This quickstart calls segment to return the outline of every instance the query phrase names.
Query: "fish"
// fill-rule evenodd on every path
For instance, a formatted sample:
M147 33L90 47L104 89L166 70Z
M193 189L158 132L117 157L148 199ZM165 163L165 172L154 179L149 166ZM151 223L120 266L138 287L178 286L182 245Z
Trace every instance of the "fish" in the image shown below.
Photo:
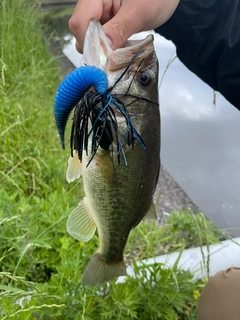
M113 51L99 21L91 19L85 37L81 66L78 71L68 77L67 83L60 85L55 98L54 112L57 125L63 148L64 146L64 132L70 113L74 109L71 139L71 152L66 173L66 178L69 183L82 177L85 196L70 214L67 221L67 231L73 237L83 242L90 241L97 229L99 240L99 248L90 259L83 273L82 283L89 286L96 286L127 274L123 254L130 232L145 218L156 219L156 213L153 202L153 197L160 171L160 116L158 90L158 74L159 70L158 61L154 48L154 36L150 33L145 39L137 40L128 40L123 47ZM96 78L101 79L99 86ZM88 71L81 72L81 68ZM86 80L83 86L82 93L82 83Z

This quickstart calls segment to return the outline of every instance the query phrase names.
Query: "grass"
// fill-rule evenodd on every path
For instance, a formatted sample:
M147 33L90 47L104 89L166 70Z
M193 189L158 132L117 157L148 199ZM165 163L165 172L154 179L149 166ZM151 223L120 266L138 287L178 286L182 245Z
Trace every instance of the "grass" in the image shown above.
M213 230L212 224L201 215L194 216L189 211L173 213L165 225L146 221L140 224L131 234L125 252L127 262L134 265L137 278L127 278L125 283L118 284L114 281L97 288L88 288L81 284L82 272L89 258L98 247L98 239L95 235L90 242L85 244L75 240L66 233L66 220L68 215L83 195L81 181L69 186L65 180L65 176L68 154L62 151L53 118L53 98L61 77L56 60L47 50L47 41L42 32L43 28L37 7L24 0L2 0L0 6L0 114L0 135L1 139L0 152L0 226L1 230L0 247L0 319L7 319L148 319L172 320L177 319L196 319L196 304L205 281L192 282L192 273L178 270L177 264L171 269L167 269L162 265L140 267L135 264L136 259L140 259L177 250L181 248L213 243L219 240L219 233ZM149 271L150 277L147 281L145 275Z

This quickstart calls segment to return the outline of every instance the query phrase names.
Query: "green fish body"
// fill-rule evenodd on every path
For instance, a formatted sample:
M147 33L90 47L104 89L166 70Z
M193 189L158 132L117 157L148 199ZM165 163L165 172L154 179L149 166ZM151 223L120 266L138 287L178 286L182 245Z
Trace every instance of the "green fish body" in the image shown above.
M158 103L158 63L153 43L153 36L149 35L146 39L131 41L123 48L112 51L108 44L107 39L99 22L93 19L90 23L85 40L83 59L83 63L96 66L104 70L108 77L109 85L112 86L129 65L128 70L114 88L112 94L117 96L125 105L133 126L144 141L145 147L134 137L134 149L131 143L124 143L123 148L127 164L123 160L118 164L116 141L113 141L113 149L102 149L100 146L88 166L89 161L92 157L90 147L88 154L84 151L81 164L76 150L70 158L67 171L67 180L71 182L82 175L85 197L71 213L67 222L67 229L70 235L85 242L91 239L97 228L99 237L100 247L90 260L84 272L82 282L87 285L97 285L126 274L126 270L123 258L123 253L130 231L139 224L144 217L156 217L153 202L153 196L158 178L160 166L160 115ZM118 130L121 141L126 140L126 122L119 110L115 110L118 126Z

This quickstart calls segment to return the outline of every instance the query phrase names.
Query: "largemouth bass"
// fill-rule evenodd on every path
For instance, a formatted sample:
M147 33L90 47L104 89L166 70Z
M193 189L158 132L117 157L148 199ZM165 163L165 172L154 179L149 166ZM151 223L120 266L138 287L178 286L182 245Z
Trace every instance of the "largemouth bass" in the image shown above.
M111 96L121 101L126 108L125 114L114 105L110 105L114 113L117 126L117 133L115 137L111 132L112 120L107 121L108 131L105 126L105 137L99 144L97 149L92 146L91 138L88 137L88 143L87 150L82 149L80 158L79 151L74 149L69 159L66 177L69 183L82 175L85 197L70 214L67 223L67 230L70 235L81 241L88 241L94 234L97 228L99 237L100 247L90 260L83 274L82 282L87 285L97 285L126 274L126 270L123 258L123 253L130 231L139 224L144 217L156 217L153 201L153 196L158 178L160 166L160 115L158 101L158 63L153 42L153 35L148 35L145 39L128 41L124 47L113 51L109 46L108 41L98 20L92 19L89 25L85 39L82 65L95 66L106 73ZM132 129L126 134L128 125L126 119L131 123ZM97 121L95 116L93 123Z

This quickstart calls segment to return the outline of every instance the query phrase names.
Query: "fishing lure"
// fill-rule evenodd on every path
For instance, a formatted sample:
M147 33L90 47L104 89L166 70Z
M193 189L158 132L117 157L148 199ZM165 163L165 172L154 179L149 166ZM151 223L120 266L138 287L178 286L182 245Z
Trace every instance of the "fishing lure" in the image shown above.
M146 148L144 143L141 137L132 125L130 117L124 104L116 95L111 95L111 91L122 78L128 70L132 62L144 50L140 50L133 58L128 66L116 81L112 87L108 88L108 82L106 73L102 70L93 66L83 66L75 70L66 77L60 85L55 97L54 114L63 149L65 148L64 139L64 134L69 115L75 106L70 142L72 156L73 150L77 150L79 159L82 162L83 149L88 153L88 140L92 134L92 139L91 150L92 156L88 164L90 163L96 153L99 146L104 149L109 149L110 145L113 152L113 135L114 133L117 146L118 163L120 164L120 155L121 153L127 166L127 162L123 147L125 141L134 148L134 135L144 148ZM124 117L126 122L126 132L124 141L121 141L118 132L118 124L114 110L114 106L118 109ZM89 90L93 85L95 92ZM132 98L141 99L138 96ZM91 126L88 125L90 120Z

